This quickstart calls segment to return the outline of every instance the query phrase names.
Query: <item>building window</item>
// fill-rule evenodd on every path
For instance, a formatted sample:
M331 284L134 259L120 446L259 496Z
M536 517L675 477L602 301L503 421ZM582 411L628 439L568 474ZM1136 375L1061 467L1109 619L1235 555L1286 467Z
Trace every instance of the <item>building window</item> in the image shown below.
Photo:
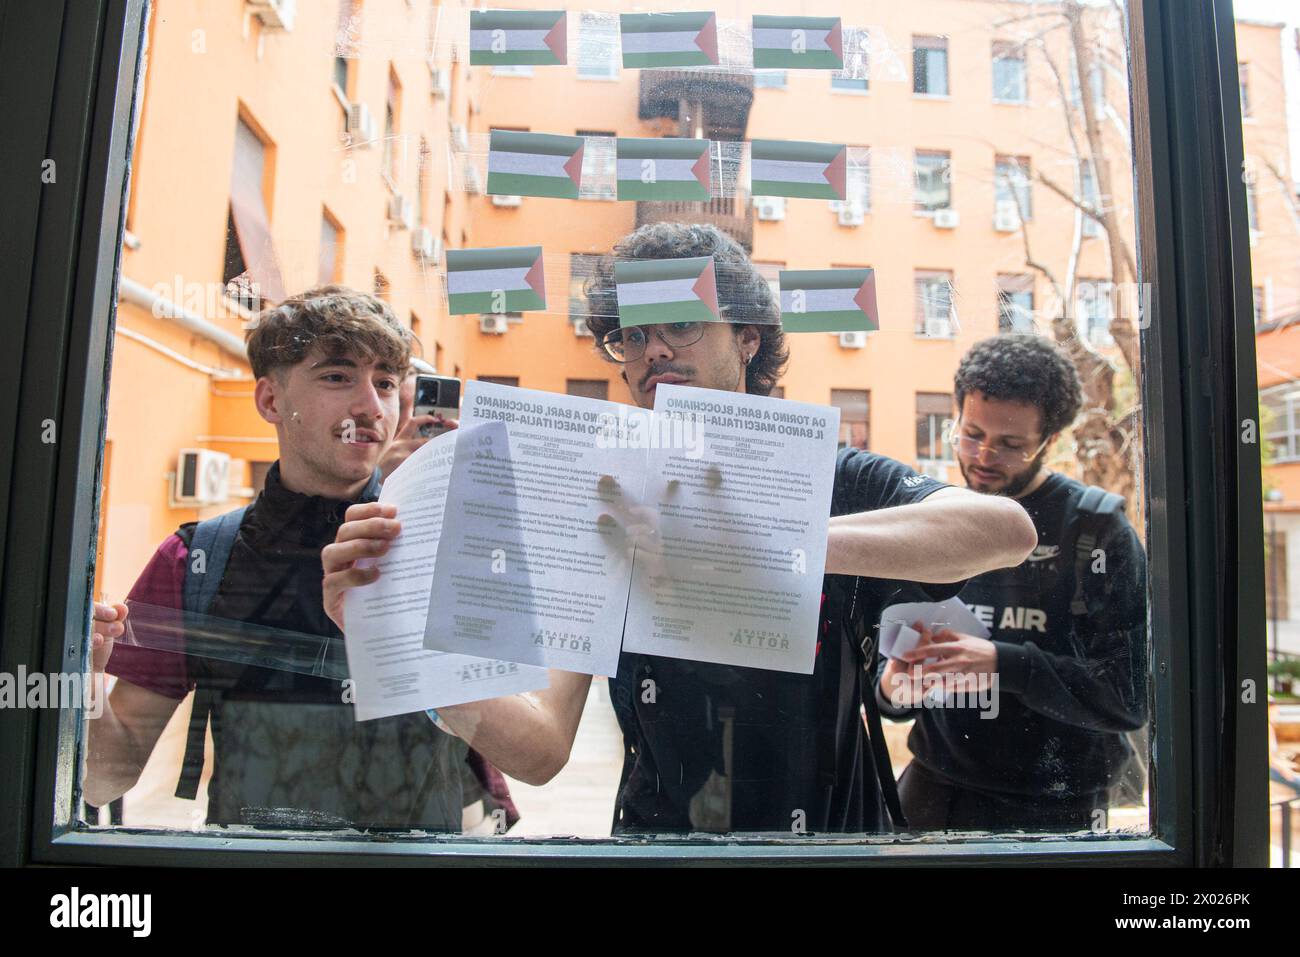
M917 457L918 463L949 461L953 460L953 447L946 439L952 420L953 397L950 393L916 393L916 419Z
M358 56L360 43L361 23L360 0L340 0L334 48L333 73L333 84L345 99L349 98L350 88L350 60Z
M761 69L753 72L754 88L759 89L787 89L787 70Z
M497 376L479 375L478 381L495 384L515 387L519 387L519 377L515 376Z
M1100 213L1102 208L1101 197L1094 168L1090 159L1081 160L1079 172L1079 200L1090 209ZM1102 227L1098 218L1084 211L1082 226L1082 236L1087 237L1096 237L1101 235Z
M570 253L569 285L569 313L570 321L586 321L589 316L589 306L584 289L584 285L587 279L595 274L596 267L602 257L598 254L580 253Z
M830 404L840 410L839 448L869 449L869 391L863 390L831 389Z
M401 165L404 165L404 147L398 142L400 138L398 132L400 108L401 86L396 74L390 66L385 109L385 121L382 168L388 179L390 186L396 187L401 178Z
M1252 290L1253 292L1253 308L1254 322L1257 326L1267 321L1266 310L1265 289L1260 286L1254 286Z
M753 260L753 264L760 274L766 281L772 294L774 300L779 306L780 300L779 273L786 268L785 262Z
M915 334L933 338L950 338L954 335L955 315L953 304L953 290L952 273L948 271L930 271L918 270L915 275L916 316L915 321Z
M1094 62L1089 66L1088 79L1094 109L1104 111L1106 107L1106 87L1103 67L1100 63ZM1078 78L1077 58L1071 46L1069 77L1071 106L1076 109L1082 108Z
M1300 391L1293 382L1284 384L1261 392L1260 402L1264 420L1265 439L1271 447L1274 463L1300 460Z
M1255 179L1252 175L1245 182L1249 228L1254 231L1260 231L1260 222L1255 183Z
M378 298L387 301L391 290L391 284L384 274L376 268L373 273L372 294Z
M616 133L609 131L577 130L575 134L585 138L583 155L582 188L579 198L609 200L617 198L617 166Z
M871 210L870 148L865 146L848 146L846 156L847 160L846 177L846 201L835 200L829 201L832 212L838 213L847 206L864 213Z
M1089 342L1097 346L1106 346L1113 343L1109 328L1113 313L1112 303L1113 283L1104 280L1080 279L1076 291L1077 315L1077 323L1080 330Z
M1034 306L1034 284L1032 276L1024 275L999 275L997 279L998 313L998 329L1000 333L1032 333L1036 331L1033 312Z
M608 400L609 381L604 379L566 379L566 395L579 396L593 399Z
M915 186L914 209L919 212L931 212L938 209L949 209L952 204L952 178L950 153L943 151L922 151L918 150L915 155Z
M530 64L501 64L491 66L489 72L491 76L518 77L534 77L534 67Z
M1242 118L1248 118L1252 116L1249 83L1249 63L1240 63L1238 67L1239 94Z
M338 282L342 258L343 230L326 209L321 216L321 244L318 260L318 285L326 285Z
M1027 101L1027 78L1024 46L1004 41L994 41L992 51L993 98L997 102L1010 103L1023 103Z
M286 294L272 243L268 210L264 189L267 166L273 150L242 117L237 120L222 283L228 284L235 280L244 289L235 296L249 308L258 309L263 298L281 302Z
M869 89L868 35L866 31L860 28L847 27L842 30L844 58L844 70L831 71L831 90L836 91L844 91L864 93Z
M995 200L998 209L1002 209L1004 204L1016 213L1017 217L1026 221L1032 220L1032 193L1030 181L1030 161L1028 157L1018 156L997 156L995 162Z
M948 96L948 58L947 39L943 37L925 36L913 36L913 91L917 94L940 96Z
M577 54L577 76L581 79L614 79L619 75L620 44L617 18L585 12L580 15Z

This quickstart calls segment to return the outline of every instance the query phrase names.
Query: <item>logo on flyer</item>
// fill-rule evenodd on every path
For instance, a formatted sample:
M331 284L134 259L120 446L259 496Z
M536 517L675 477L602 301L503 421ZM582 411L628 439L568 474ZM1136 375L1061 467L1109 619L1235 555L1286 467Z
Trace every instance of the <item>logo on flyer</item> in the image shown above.
M542 647L591 655L591 640L590 635L542 628L537 630L532 633L533 644L538 647Z
M789 651L788 633L761 629L743 628L737 628L729 634L734 645L769 651Z

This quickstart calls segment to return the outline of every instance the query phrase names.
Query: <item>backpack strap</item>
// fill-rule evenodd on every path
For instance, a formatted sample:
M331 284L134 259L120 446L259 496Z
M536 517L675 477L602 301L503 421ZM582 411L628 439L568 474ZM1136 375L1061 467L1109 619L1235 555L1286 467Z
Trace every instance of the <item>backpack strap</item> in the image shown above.
M877 648L877 638L874 631L866 628L865 609L860 605L858 597L861 581L860 577L855 577L848 607L842 610L840 618L844 641L861 652L863 673L859 684L861 701L867 720L867 734L875 773L894 831L904 831L908 828L884 736L882 719L875 693Z
M1088 486L1078 504L1076 522L1078 533L1075 542L1075 588L1071 604L1071 615L1086 616L1088 611L1084 593L1086 578L1094 549L1111 515L1122 509L1124 502L1123 497L1096 486Z
M183 587L183 608L190 614L207 614L216 596L230 555L248 506L240 508L200 522L195 526L189 547ZM181 772L175 793L175 797L192 800L196 798L202 771L205 739L209 718L218 692L206 682L197 679ZM195 557L202 555L202 571L195 571Z

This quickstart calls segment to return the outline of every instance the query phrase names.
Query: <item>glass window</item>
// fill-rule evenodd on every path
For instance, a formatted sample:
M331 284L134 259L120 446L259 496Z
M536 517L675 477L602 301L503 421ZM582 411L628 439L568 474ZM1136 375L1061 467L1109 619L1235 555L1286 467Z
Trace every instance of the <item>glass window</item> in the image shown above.
M946 209L952 207L952 170L950 153L943 151L928 151L918 150L915 155L915 195L914 208L920 212L930 212L940 209Z
M995 161L995 201L999 211L1004 209L1015 214L1016 218L1028 221L1033 218L1030 161L1028 157L1016 157L998 156Z
M1078 198L1083 208L1082 233L1084 237L1097 237L1103 234L1103 228L1097 217L1102 208L1102 197L1100 193L1094 168L1091 160L1083 160L1080 165L1078 177Z
M1293 382L1264 390L1260 392L1261 410L1264 414L1264 425L1265 437L1270 447L1272 462L1277 463L1300 461L1300 390Z
M951 338L955 333L956 319L953 301L953 281L951 272L941 271L917 270L915 277L916 315L915 334L931 338Z
M953 446L948 440L948 433L953 421L953 396L947 393L918 393L916 395L916 458L919 466L922 470L935 468L936 464L953 461Z
M617 17L589 12L582 12L579 17L579 28L577 54L577 76L582 79L614 79L619 76L620 60L619 26Z
M1027 101L1027 80L1024 47L1004 41L994 41L992 53L993 87L993 99L998 102L1021 103Z
M869 449L870 424L869 407L870 392L866 390L844 389L832 389L830 404L840 410L840 425L839 448Z
M919 94L942 96L948 95L948 55L947 38L930 36L913 36L913 92Z
M1001 275L997 277L998 307L998 331L1006 333L1027 333L1036 331L1034 312L1034 285L1032 276L1024 275Z
M1137 254L1128 90L1118 90L1097 144L1051 78L1067 76L1071 44L1064 29L1033 42L1010 23L1004 0L926 1L895 8L873 29L844 28L844 69L752 71L748 5L717 12L718 63L622 69L619 15L637 7L625 0L569 15L569 63L469 69L468 5L442 4L436 41L408 36L423 14L379 2L341 6L343 45L326 43L336 12L299 10L296 28L267 33L258 70L244 69L242 5L223 14L182 4L152 23L154 50L181 49L199 26L229 34L209 57L154 57L144 81L133 200L142 251L124 251L104 434L113 436L114 458L104 463L103 548L96 586L166 623L193 613L185 655L140 645L118 657L118 680L164 697L157 714L196 714L195 728L162 720L152 768L89 762L90 805L123 798L125 828L155 828L182 842L210 829L235 842L256 827L372 845L381 831L441 852L444 832L474 841L565 836L702 846L699 834L817 843L840 831L872 842L885 830L859 708L878 691L886 659L805 674L625 651L614 674L556 673L550 686L578 716L575 737L559 744L523 719L490 736L456 722L459 704L362 721L342 694L347 630L326 613L319 562L343 503L395 481L385 417L335 405L377 343L397 350L384 317L415 333L440 374L527 390L534 409L572 397L610 402L614 414L653 404L651 378L714 391L763 393L840 412L826 444L876 452L891 499L835 500L845 515L922 498L928 476L990 493L956 466L963 453L947 442L959 364L978 343L1017 345L1001 333L1037 331L1046 355L1094 378L1109 416L1144 407L1140 342L1124 338L1108 292ZM1114 686L1091 685L1067 732L1046 725L1050 688L1037 711L1006 696L1002 721L891 710L883 757L899 770L925 765L924 739L953 741L971 793L1001 795L988 825L932 828L1018 834L1017 842L1069 830L1081 845L1151 833L1144 767L1146 673L1123 666ZM1122 495L1133 542L1125 593L1142 613L1105 660L1146 662L1144 472L1152 430L1061 424L1062 438L1041 459L1067 490L1095 482ZM240 510L295 502L294 494L323 500L293 568L235 561L232 584L199 610L182 607L194 523ZM604 561L582 535L605 520L558 528L556 508L585 494L577 457L587 433L557 426L538 467L536 499L513 525L550 531L527 556L539 600L562 570ZM659 360L614 364L596 346L639 294L666 315L714 295L723 319L758 318L759 332L708 322L700 337L665 320ZM243 276L283 312L244 316L259 338L195 305L183 326L159 316L140 293L178 277L206 288ZM1006 600L975 573L958 600L984 611L989 636L1074 661L1070 630L1001 613L1040 604ZM666 155L662 197L619 202L618 137ZM313 391L282 424L260 416L250 394L278 356ZM1086 3L1086 45L1121 84L1128 71L1122 10ZM749 555L721 529L762 507L727 480L710 504L709 561ZM617 289L607 258L626 260L711 258L714 272ZM308 109L339 60L366 135L338 142L333 110ZM804 272L818 314L805 332L777 325L781 270ZM1100 205L1097 170L1115 188L1116 244L1079 242L1079 204ZM1028 436L983 435L1006 480L1024 478ZM284 669L221 658L225 641L287 649ZM789 196L755 195L755 142L782 142L769 172ZM318 314L294 311L304 290L329 282L356 291ZM726 462L759 462L782 436L756 430L729 450ZM489 149L492 130L555 135L535 151ZM449 282L443 248L484 254L479 276ZM1054 289L1068 285L1087 350L1071 342ZM368 332L351 355L353 325L311 338L337 306ZM960 103L914 99L950 95L950 47L971 87ZM1122 698L1122 729L1097 733L1095 708ZM1280 195L1259 191L1267 226L1287 221ZM808 144L843 144L844 199L831 200L841 157ZM709 144L708 164L676 154L684 141ZM512 302L497 314L472 296L502 290ZM418 144L417 179L401 164L401 143ZM634 41L653 51L682 41L668 32ZM394 189L413 199L415 229L406 229ZM209 718L215 737L206 764L195 742ZM1053 734L1065 742L1050 769L1039 759ZM456 76L455 94L430 84L430 69ZM177 151L175 143L232 143L223 150ZM310 432L326 452L306 456L296 440ZM844 768L829 740L866 759ZM266 346L287 314L303 324ZM828 12L847 22L862 12L844 1ZM968 172L959 219L952 177ZM1017 206L1015 235L996 213ZM965 542L932 549L937 564ZM580 589L554 586L576 608ZM393 391L378 368L375 394ZM1015 385L1019 369L990 372Z

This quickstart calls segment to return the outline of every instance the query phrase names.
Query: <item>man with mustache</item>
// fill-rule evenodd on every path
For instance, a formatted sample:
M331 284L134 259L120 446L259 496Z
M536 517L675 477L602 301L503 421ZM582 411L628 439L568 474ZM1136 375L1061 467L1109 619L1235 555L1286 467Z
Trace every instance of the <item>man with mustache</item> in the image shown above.
M1022 564L973 577L959 596L993 633L991 640L950 630L925 635L916 650L884 666L878 693L885 713L917 719L908 742L914 757L898 783L908 823L919 829L1030 829L1071 831L1105 826L1110 791L1128 766L1146 719L1145 555L1118 497L1045 468L1046 453L1079 412L1082 391L1073 364L1049 339L1033 335L1003 335L977 343L960 362L954 382L959 418L952 432L958 465L971 491L1020 502L1035 522L1039 544ZM959 707L923 697L955 678L993 690L996 708Z
M881 795L864 737L860 706L871 676L849 625L873 624L885 599L904 592L948 598L969 575L1020 562L1033 545L1032 525L1017 504L948 487L882 456L847 449L838 456L828 545L825 613L814 675L803 675L624 653L610 691L625 741L625 758L613 824L614 834L705 831L866 832L885 827ZM739 244L712 226L663 222L642 227L618 243L587 283L589 326L604 359L619 363L633 403L651 409L659 383L669 382L739 393L769 395L787 360L778 302ZM672 322L619 329L613 261L705 256L714 258L722 322ZM325 606L339 623L346 588L374 580L377 570L353 568L355 559L380 551L394 536L395 513L376 504L352 508L335 544L326 549ZM514 698L438 710L450 727L506 770L481 741L525 752L538 746L567 753L573 739L567 721L552 721L547 732L568 735L557 741L510 722L511 713L530 714ZM532 698L534 715L582 704L589 679L583 676L568 689L552 687Z
M89 722L84 793L89 804L99 807L133 787L178 703L194 689L194 711L177 796L196 797L209 718L215 750L207 813L208 824L461 830L466 746L421 713L357 723L337 674L345 674L341 634L322 611L320 549L332 541L349 505L376 499L383 468L390 470L409 452L417 429L433 417L410 420L394 445L400 414L399 392L410 363L411 337L382 300L335 285L308 291L262 314L247 338L257 412L276 428L279 456L254 504L205 523L187 523L162 543L127 597L133 604L95 607L94 669L117 677L101 718ZM300 657L294 670L255 666L227 653L252 641L268 644L281 659ZM145 646L147 635L174 643L175 654ZM132 627L142 644L118 640Z

